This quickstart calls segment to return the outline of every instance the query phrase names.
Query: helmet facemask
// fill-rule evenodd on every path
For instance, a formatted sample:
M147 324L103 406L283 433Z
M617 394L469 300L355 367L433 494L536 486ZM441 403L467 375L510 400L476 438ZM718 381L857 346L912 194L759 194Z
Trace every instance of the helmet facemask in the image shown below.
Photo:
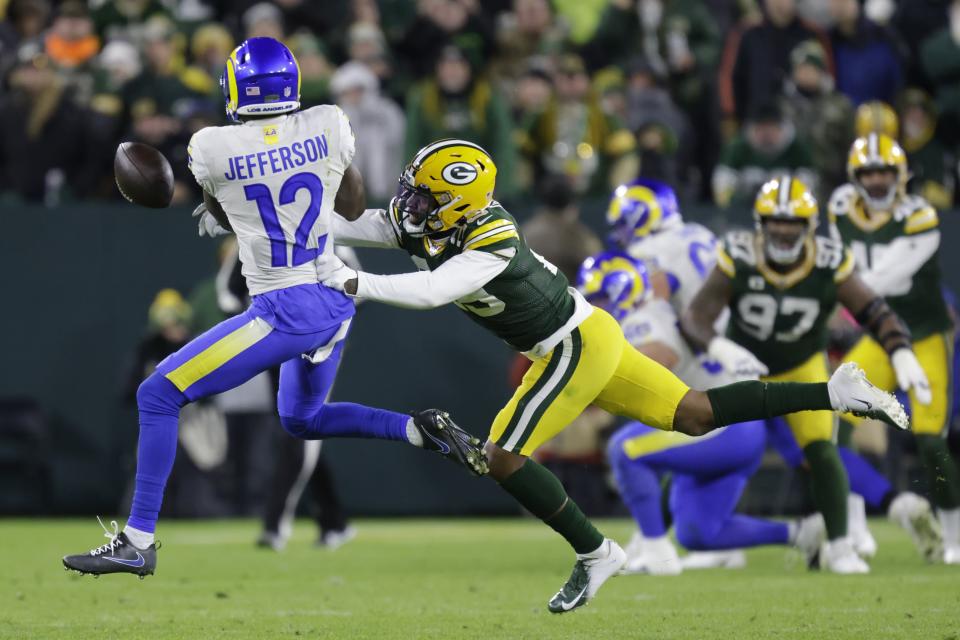
M811 232L811 225L807 220L796 218L770 217L762 217L759 222L759 231L763 239L763 245L765 256L769 261L782 266L788 266L794 264L800 260L807 239Z
M862 167L856 171L854 183L857 190L869 210L875 212L891 211L899 192L900 182L897 167L888 165Z
M393 201L401 215L401 219L404 229L412 236L416 237L440 234L451 230L453 225L448 224L441 216L461 199L453 196L448 192L434 193L425 186L415 186L413 179L413 169L409 166L400 177L396 196Z

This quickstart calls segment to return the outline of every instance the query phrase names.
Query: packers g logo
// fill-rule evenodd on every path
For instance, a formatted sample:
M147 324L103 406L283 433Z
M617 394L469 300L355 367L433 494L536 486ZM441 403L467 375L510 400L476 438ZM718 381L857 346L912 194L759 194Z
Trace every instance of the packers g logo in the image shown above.
M444 180L451 184L458 185L465 185L471 183L477 178L478 172L474 166L466 162L453 162L445 166L441 173Z

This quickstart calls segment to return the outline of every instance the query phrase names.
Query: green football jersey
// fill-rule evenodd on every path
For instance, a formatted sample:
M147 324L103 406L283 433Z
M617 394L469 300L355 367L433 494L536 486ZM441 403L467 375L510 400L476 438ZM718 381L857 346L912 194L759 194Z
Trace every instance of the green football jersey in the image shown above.
M853 254L838 241L818 236L808 239L801 262L789 272L779 273L767 264L759 235L748 231L728 233L718 249L718 268L731 279L732 291L729 303L731 314L726 336L750 351L767 366L771 375L794 369L828 346L827 322L836 304L836 287L854 272Z
M395 208L388 214L402 249L406 250L420 270L435 269L450 259L467 251L484 251L498 256L508 263L507 268L479 290L454 302L473 320L522 352L528 351L563 327L574 313L575 303L566 278L556 267L529 249L519 233L517 224L513 217L495 202L491 207L470 217L467 222L444 237L413 236L406 232Z
M864 269L870 269L895 240L934 231L939 225L937 211L919 196L907 196L901 199L891 213L867 216L862 200L854 186L848 183L835 191L829 205L829 217L836 232L853 251L859 266ZM896 292L885 296L891 307L906 323L915 341L935 333L949 330L952 325L941 291L941 275L938 249L911 278L893 286Z

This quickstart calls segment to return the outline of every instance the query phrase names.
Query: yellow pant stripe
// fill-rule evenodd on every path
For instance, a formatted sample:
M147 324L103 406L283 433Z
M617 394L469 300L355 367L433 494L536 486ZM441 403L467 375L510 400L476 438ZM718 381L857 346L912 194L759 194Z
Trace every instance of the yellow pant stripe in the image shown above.
M260 318L255 318L246 324L215 342L189 360L170 372L165 376L182 392L192 385L267 336L272 331L272 327Z
M672 431L658 431L631 438L623 442L623 452L631 459L636 459L643 456L701 441L703 439L695 439L683 433Z

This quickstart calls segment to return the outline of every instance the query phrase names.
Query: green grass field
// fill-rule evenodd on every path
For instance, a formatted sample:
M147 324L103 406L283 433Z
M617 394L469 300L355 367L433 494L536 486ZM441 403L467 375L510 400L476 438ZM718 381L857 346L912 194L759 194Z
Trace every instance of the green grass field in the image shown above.
M573 557L555 534L530 519L497 520L382 520L357 522L358 539L334 553L312 547L313 525L301 521L287 550L279 554L253 548L256 525L253 521L163 522L157 575L141 581L130 575L83 577L62 570L59 556L98 543L96 521L0 520L0 638L184 638L208 640L214 638L631 638L814 638L818 640L900 638L932 640L960 639L960 567L924 566L902 533L883 521L872 524L881 549L870 576L846 577L809 573L775 547L750 552L746 570L690 572L678 577L629 576L612 579L591 605L561 617L548 614L544 605L568 575ZM629 535L630 522L602 521L604 531L624 541Z

